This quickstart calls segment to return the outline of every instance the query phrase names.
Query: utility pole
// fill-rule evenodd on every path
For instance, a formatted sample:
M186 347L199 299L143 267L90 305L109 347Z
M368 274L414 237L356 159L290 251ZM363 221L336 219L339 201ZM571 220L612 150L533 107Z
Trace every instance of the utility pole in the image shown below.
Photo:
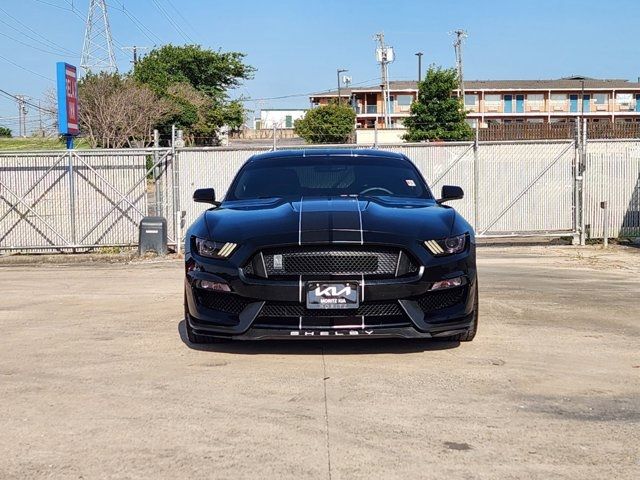
M464 89L463 74L463 54L462 52L464 39L468 37L467 31L460 29L451 32L451 34L455 34L456 38L453 44L455 52L456 60L456 64L458 76L459 84L460 95L464 102L465 91Z
M39 122L39 133L41 137L44 137L45 135L43 127L42 117L42 113L41 100L38 100L38 104Z
M418 52L414 54L418 57L418 82L420 82L422 80L421 75L421 67L423 52Z
M80 64L86 74L89 71L96 73L102 71L113 72L117 71L116 61L113 47L113 43L107 11L107 6L105 0L90 0L85 29L85 35L83 45L82 55Z
M134 46L126 46L121 48L124 50L131 51L132 53L133 60L131 62L135 68L138 62L138 50L145 50L149 48L150 47L132 45Z
M385 44L384 33L379 33L375 34L374 39L377 42L378 46L376 50L376 58L381 67L381 84L383 100L383 106L382 111L384 120L385 128L390 127L389 96L388 64L394 60L394 55L393 48L388 46Z
M27 135L26 122L26 118L28 111L26 107L26 101L30 98L26 96L18 94L19 95L15 95L16 100L18 105L19 121L19 137L26 137Z
M341 83L340 74L349 71L346 69L337 69L337 73L338 91L338 105L342 104L341 103Z

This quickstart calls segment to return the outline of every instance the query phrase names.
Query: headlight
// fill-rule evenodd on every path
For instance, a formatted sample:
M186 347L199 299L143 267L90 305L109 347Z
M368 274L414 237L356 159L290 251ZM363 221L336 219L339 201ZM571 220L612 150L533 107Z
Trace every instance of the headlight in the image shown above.
M210 240L194 237L194 245L197 253L202 256L212 258L227 258L234 252L237 247L237 244L229 242L225 243L217 242Z
M429 240L424 242L425 247L435 256L443 256L461 253L465 249L467 240L467 233L462 235L460 235L439 240Z

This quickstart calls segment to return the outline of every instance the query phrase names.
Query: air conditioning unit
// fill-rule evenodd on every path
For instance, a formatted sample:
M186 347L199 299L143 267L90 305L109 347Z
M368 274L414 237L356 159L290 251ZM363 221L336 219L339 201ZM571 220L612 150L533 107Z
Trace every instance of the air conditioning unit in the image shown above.
M553 111L564 111L564 106L562 105L554 105L553 107Z
M599 111L606 111L607 109L607 105L596 105L596 110Z

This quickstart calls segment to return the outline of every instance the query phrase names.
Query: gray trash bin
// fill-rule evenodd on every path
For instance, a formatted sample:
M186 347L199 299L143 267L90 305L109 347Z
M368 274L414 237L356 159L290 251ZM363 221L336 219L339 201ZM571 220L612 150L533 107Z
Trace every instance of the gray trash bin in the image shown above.
M149 216L142 219L139 229L139 254L141 255L149 251L153 251L160 255L164 255L168 252L167 241L167 222L164 217L154 216Z

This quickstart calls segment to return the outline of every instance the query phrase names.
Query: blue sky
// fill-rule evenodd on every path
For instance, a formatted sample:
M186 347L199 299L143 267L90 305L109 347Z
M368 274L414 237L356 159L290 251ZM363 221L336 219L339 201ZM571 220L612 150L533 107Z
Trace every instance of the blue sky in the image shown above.
M377 81L379 70L374 57L374 32L383 31L389 44L396 48L397 59L390 67L391 79L414 79L418 73L415 52L424 51L423 65L434 63L446 66L454 65L451 30L464 27L469 33L465 48L465 79L530 79L553 78L576 74L598 77L636 79L640 74L639 44L635 39L640 23L640 2L633 0L596 1L592 0L480 1L356 0L238 0L234 1L202 0L107 0L114 39L120 46L194 42L209 48L246 52L246 62L258 68L255 78L233 93L257 99L308 93L336 87L336 68L347 68L354 83ZM0 0L0 88L15 94L27 94L37 101L46 89L52 87L56 60L79 64L88 0ZM309 99L303 95L280 100L246 103L249 109L276 107L306 107ZM15 103L0 97L0 124L6 124L17 131ZM130 53L116 49L120 71L129 69ZM38 115L32 108L28 117L33 126ZM145 27L139 28L130 16L139 20ZM60 56L60 46L71 52ZM18 21L30 27L32 32L20 25ZM164 10L178 28L167 19ZM54 43L43 43L43 37Z

